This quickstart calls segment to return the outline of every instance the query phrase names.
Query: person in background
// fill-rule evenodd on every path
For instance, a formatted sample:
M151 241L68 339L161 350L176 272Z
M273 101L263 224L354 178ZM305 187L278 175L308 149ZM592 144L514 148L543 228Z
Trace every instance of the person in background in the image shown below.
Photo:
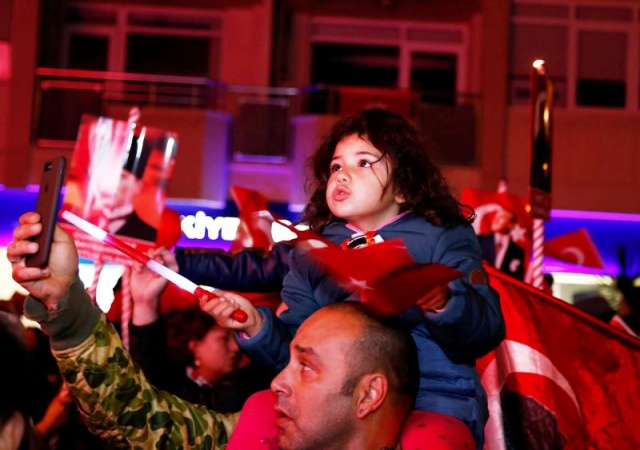
M634 261L638 261L638 254L630 254L621 245L617 250L619 266L619 272L615 279L615 287L621 295L620 301L616 311L618 317L617 322L627 331L637 336L640 336L640 286L637 285L636 281L640 275L640 271Z
M164 278L137 264L132 272L131 295L133 304L132 321L129 331L130 342L129 349L133 359L139 364L149 380L154 386L177 395L187 401L199 404L223 413L239 411L248 397L258 391L267 389L276 373L268 368L249 363L239 350L232 332L218 326L213 318L195 306L178 311L165 321L160 311L160 297L168 283Z
M491 233L478 235L482 256L486 260L492 265L501 271L510 275L520 280L524 280L525 270L525 254L523 248L512 240L511 233L517 223L517 216L511 211L503 208L496 213L491 224Z
M0 448L4 450L28 450L45 449L44 443L39 439L33 428L29 413L29 406L31 383L29 364L29 356L26 345L23 329L16 317L1 311L0 316L0 358L6 365L0 372Z
M158 217L153 216L141 217L139 208L136 209L137 198L143 188L143 183L142 179L150 152L143 152L139 155L135 150L135 145L129 150L127 158L120 174L120 180L113 196L109 217L108 232L112 234L125 236L155 242L157 233L157 223Z
M18 393L21 397L20 402L24 407L21 411L27 421L21 449L72 450L97 449L97 443L78 419L78 413L67 388L63 383L48 344L48 339L38 328L21 326L19 314L0 312L0 326L2 333L0 340L0 358L7 363L7 370L3 370L0 379L1 387L12 388L11 392L0 391L0 429L4 422L16 432L17 417L5 420L5 407L14 403L13 396ZM4 450L12 448L8 441L0 437L0 449ZM25 360L14 352L25 352ZM22 386L27 386L27 390L21 390ZM7 356L7 351L14 357ZM23 369L26 363L26 374Z
M459 203L452 194L441 172L429 157L428 148L415 128L400 115L381 109L370 109L338 121L318 148L312 159L314 190L304 212L304 221L327 239L339 245L372 245L383 240L401 238L417 264L442 263L463 272L465 276L423 294L418 304L398 316L412 333L422 357L420 361L421 383L416 402L416 409L448 415L451 421L460 420L472 430L477 448L482 448L488 411L485 393L475 369L475 361L496 347L506 334L497 292L489 286L488 277L482 266L479 245L472 227L473 211ZM357 295L340 287L321 270L303 248L296 246L289 257L289 271L283 281L282 298L287 308L277 317L263 307L258 312L238 294L214 291L215 298L202 304L203 309L212 314L221 325L237 330L240 346L252 360L281 369L289 360L289 345L299 326L314 312L325 305L344 300L358 300ZM250 318L244 323L235 322L230 316L240 304Z

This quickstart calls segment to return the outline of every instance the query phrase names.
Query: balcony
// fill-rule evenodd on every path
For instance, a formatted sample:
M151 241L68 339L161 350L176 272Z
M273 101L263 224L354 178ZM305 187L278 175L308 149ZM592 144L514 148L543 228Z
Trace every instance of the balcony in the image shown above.
M477 170L476 137L480 100L477 96L460 96L438 100L435 94L405 90L364 87L317 85L299 87L266 87L231 85L203 78L39 68L36 73L34 114L32 125L32 142L35 148L31 162L31 172L51 157L61 154L72 157L80 118L84 114L127 120L130 108L135 105L141 109L140 124L170 130L178 134L178 156L168 192L174 198L206 199L217 206L226 203L230 185L241 185L258 190L273 201L288 203L293 210L306 202L307 160L320 140L339 116L352 113L364 107L382 106L402 114L424 131L432 145L435 160L454 169L461 168L465 180Z
M440 99L433 93L416 92L408 90L364 87L313 85L300 88L227 85L210 79L202 78L41 68L36 71L36 91L32 133L34 145L39 148L73 149L81 114L99 115L125 119L128 109L135 105L143 110L142 123L156 111L162 111L163 115L183 115L187 109L191 113L216 112L230 116L230 153L232 162L242 162L287 164L297 150L292 147L292 117L304 115L322 115L339 116L353 113L363 107L380 106L393 110L407 117L426 133L433 145L435 158L439 163L467 166L476 164L476 126L480 103L478 96L460 95L455 98Z

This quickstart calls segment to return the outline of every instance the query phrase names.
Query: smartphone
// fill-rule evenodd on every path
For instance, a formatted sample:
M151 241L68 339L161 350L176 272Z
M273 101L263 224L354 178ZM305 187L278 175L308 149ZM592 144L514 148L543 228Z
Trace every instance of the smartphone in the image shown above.
M66 166L66 157L59 157L45 163L43 169L40 181L40 186L35 211L41 216L42 229L41 233L31 239L39 244L39 250L34 254L30 255L25 258L25 266L45 268L48 264L49 258L59 206L62 185L63 185Z

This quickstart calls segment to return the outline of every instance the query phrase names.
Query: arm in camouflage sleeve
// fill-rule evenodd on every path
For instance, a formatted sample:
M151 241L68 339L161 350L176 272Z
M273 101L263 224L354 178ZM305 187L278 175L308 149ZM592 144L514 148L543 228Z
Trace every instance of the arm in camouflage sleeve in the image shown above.
M106 443L106 448L146 448L214 450L224 449L238 415L226 416L194 406L152 386L138 367L133 365L130 356L123 347L116 330L106 319L103 313L92 303L77 277L54 309L49 309L46 305L30 296L25 303L25 316L39 322L43 330L51 339L52 352L56 358L62 375L70 390L89 429Z
M223 415L193 405L163 391L159 391L149 384L142 372L132 364L129 354L124 350L116 330L103 316L93 329L91 336L79 345L70 349L53 351L63 376L90 430L102 439L109 448L126 448L205 449L220 450L224 449L239 414Z
M134 366L129 355L123 347L114 327L106 321L104 314L91 301L78 277L78 254L72 239L60 227L56 227L48 267L42 268L27 267L24 260L26 255L33 254L38 246L29 240L41 232L40 215L28 212L20 217L20 224L14 231L14 240L7 248L7 256L12 264L12 277L30 293L24 304L25 316L39 323L44 333L49 336L52 350L58 362L61 373L90 429L103 440L107 448L164 449L198 449L223 450L238 416L226 416L201 408L197 408L173 396L153 388L139 369Z

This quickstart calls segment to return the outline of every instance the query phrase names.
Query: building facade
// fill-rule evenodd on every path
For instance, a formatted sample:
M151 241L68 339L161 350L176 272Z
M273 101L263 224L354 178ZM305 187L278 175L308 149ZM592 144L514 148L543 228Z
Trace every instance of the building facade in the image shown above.
M640 1L542 0L357 0L345 2L339 0L145 1L110 1L24 0L2 2L0 17L0 183L13 188L36 182L42 162L59 154L71 155L79 116L86 113L126 119L130 106L137 105L143 110L140 123L178 131L181 140L169 196L226 202L229 185L238 184L258 189L272 200L298 206L304 203L305 160L322 134L339 116L369 105L383 105L401 112L422 128L433 141L435 156L457 192L465 187L494 189L500 179L507 179L510 192L527 196L530 160L529 73L533 59L543 58L555 87L553 126L553 208L631 213L640 212L639 182L640 102Z

